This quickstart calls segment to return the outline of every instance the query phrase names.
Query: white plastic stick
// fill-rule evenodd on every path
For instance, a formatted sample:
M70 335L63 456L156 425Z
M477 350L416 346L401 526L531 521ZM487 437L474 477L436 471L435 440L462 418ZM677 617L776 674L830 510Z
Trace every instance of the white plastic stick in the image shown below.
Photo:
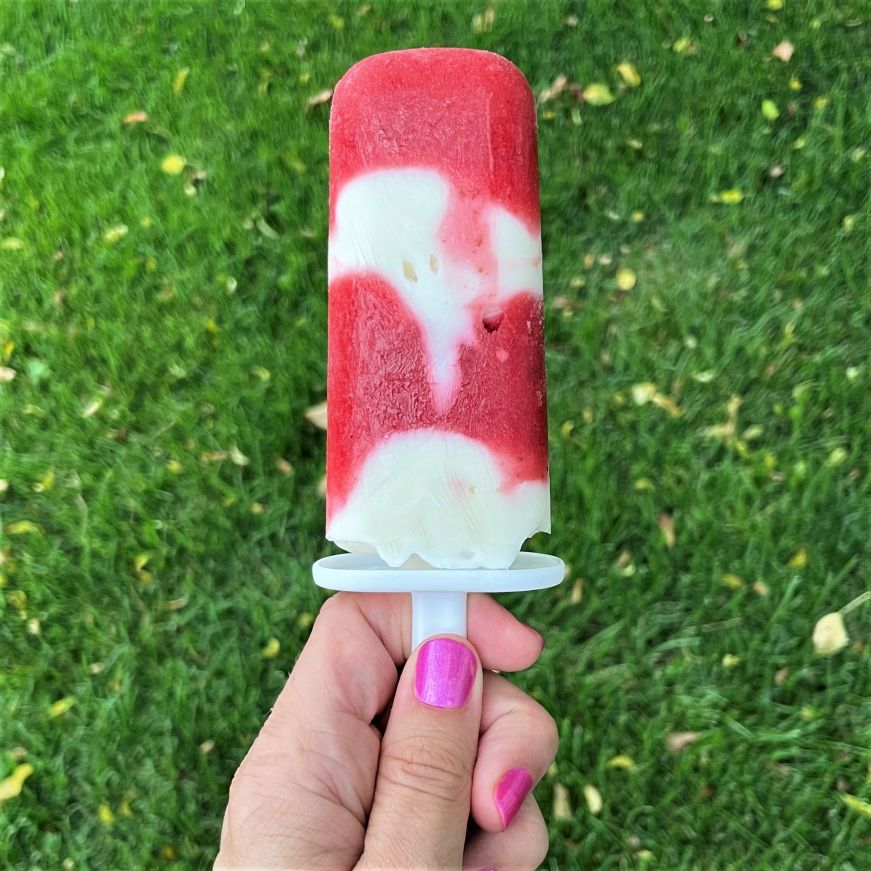
M428 638L436 635L453 634L467 636L467 597L466 592L446 591L436 592L412 592L412 650Z

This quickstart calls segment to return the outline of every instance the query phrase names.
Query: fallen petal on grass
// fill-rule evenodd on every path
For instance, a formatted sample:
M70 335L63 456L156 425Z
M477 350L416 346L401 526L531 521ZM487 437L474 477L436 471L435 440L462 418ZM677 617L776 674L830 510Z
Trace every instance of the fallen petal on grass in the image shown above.
M553 791L553 818L558 821L571 820L574 816L570 801L568 789L563 784L555 783Z
M583 787L583 793L589 812L593 815L599 815L603 808L603 800L601 794L597 788L591 784L588 784Z
M846 647L849 642L849 637L846 630L842 614L838 612L832 612L819 619L815 625L812 637L812 641L816 654L823 656L831 656Z
M675 732L669 733L666 737L666 741L668 748L673 752L677 754L693 743L699 738L700 734L692 731L684 731L682 732Z
M327 430L327 403L325 399L324 401L309 407L305 413L305 418L317 428Z
M792 43L786 40L784 40L777 44L771 52L772 56L785 63L789 62L794 52L794 47Z
M145 123L149 120L149 115L144 111L132 111L123 117L122 122L125 125L129 125Z
M324 89L314 94L307 99L306 104L309 109L329 102L333 93L333 89L329 88L330 89Z

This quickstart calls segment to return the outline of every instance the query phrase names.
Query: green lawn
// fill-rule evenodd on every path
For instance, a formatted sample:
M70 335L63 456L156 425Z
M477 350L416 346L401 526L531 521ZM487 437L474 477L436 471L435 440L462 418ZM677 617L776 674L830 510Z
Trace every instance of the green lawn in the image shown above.
M814 655L813 624L871 587L871 225L868 182L871 175L871 10L863 0L632 3L588 2L465 2L121 2L5 0L0 5L0 608L0 781L23 764L34 768L18 796L0 803L0 867L46 869L203 868L214 857L229 780L293 663L323 596L310 581L310 562L330 551L323 537L324 437L303 416L325 393L327 104L306 105L358 58L377 51L431 43L498 50L523 68L537 95L564 74L570 83L606 85L614 99L607 105L579 104L568 87L539 108L554 518L554 534L532 544L565 557L571 576L560 589L504 598L548 638L541 662L516 680L553 712L563 737L556 765L537 791L553 836L548 868L871 868L871 739L871 602L846 614L850 643L829 659ZM632 88L615 67L631 62L642 80ZM783 39L795 46L788 63L770 54ZM676 732L696 733L680 751L668 743ZM602 796L598 815L589 806L590 785Z

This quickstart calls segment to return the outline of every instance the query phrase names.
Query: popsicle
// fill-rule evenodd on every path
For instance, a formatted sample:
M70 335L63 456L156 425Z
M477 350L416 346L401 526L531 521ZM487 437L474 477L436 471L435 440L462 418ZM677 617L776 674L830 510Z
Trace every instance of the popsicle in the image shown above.
M428 47L369 56L350 69L335 88L330 119L330 189L327 476L327 538L351 553L375 554L394 568L415 561L440 569L508 569L527 537L550 528L535 100L521 72L507 60L490 52Z

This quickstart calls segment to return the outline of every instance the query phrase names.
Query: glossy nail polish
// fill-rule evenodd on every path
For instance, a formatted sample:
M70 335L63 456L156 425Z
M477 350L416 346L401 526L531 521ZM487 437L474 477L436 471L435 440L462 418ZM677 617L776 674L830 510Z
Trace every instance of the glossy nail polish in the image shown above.
M503 829L507 829L530 790L532 786L532 779L528 771L522 768L515 768L508 771L499 782L494 793L494 800L503 825Z
M421 645L418 652L415 676L415 692L418 699L426 705L441 708L458 708L463 706L469 698L477 673L477 663L474 655L468 647L455 639L447 638L434 638Z

